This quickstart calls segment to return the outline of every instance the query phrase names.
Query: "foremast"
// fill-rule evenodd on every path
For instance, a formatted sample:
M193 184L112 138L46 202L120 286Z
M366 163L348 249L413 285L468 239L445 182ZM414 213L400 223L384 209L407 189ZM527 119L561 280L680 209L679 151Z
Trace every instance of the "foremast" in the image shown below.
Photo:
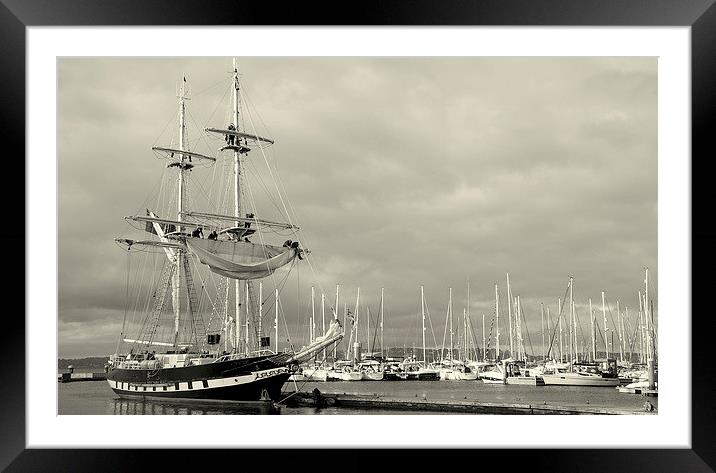
M181 312L180 301L180 283L182 270L185 257L183 249L177 248L175 252L175 270L172 277L172 302L174 313L174 332L173 343L175 350L178 346L179 328L179 324ZM180 151L185 151L186 133L185 117L186 83L186 78L184 77L181 84L178 95L179 103L179 138L178 147ZM180 223L182 219L185 194L185 178L184 173L186 169L185 162L185 155L180 153L179 155L178 176L177 220ZM183 230L181 224L177 225L177 231L181 234ZM189 302L186 307L190 310L191 305Z
M237 146L233 148L234 162L234 214L237 219L243 217L241 194L242 185L241 181L242 177L241 171L242 159L241 147ZM232 102L233 106L233 122L238 131L240 127L240 86L237 63L235 57L233 60L233 98ZM240 337L241 331L240 327L241 297L241 293L242 281L237 279L235 282L235 321L236 325L235 334L236 338L235 343L236 351L240 350ZM248 354L248 326L249 322L248 311L248 282L246 292L247 297L246 318L246 327L245 354ZM237 227L242 223L238 220L234 223Z

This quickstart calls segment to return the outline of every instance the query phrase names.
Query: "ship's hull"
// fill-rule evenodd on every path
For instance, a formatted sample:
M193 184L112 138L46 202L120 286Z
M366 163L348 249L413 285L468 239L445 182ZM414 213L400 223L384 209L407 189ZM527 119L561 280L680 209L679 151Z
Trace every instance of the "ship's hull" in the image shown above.
M291 374L285 363L273 361L271 356L258 357L215 362L192 366L154 369L127 369L115 368L108 373L107 380L113 391L121 397L134 398L165 398L210 399L242 401L261 401L264 390L273 401L279 401L282 387Z

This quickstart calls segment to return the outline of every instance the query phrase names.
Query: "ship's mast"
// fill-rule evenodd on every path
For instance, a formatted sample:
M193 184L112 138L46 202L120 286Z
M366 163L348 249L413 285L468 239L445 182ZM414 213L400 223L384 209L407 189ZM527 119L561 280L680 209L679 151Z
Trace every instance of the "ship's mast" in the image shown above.
M237 218L242 216L241 199L240 195L241 185L241 154L238 146L234 148L234 174L235 178L234 195L234 214ZM233 60L233 122L237 130L239 129L240 112L239 89L239 79L237 63L235 57ZM237 279L235 282L235 303L236 325L237 334L240 332L241 289L241 281ZM248 348L248 296L247 298L246 323L247 326L245 343ZM240 226L240 222L236 221L236 227Z
M184 255L182 249L176 249L175 263L176 267L172 277L172 299L174 314L174 337L173 344L175 351L178 343L180 314L181 310L179 297L181 274L183 266ZM186 83L186 79L184 76L179 91L179 150L184 151L186 134L185 117ZM179 154L179 166L177 210L177 221L181 222L183 210L185 189L184 188L184 174L185 170L184 159L184 154ZM182 226L178 225L177 231L182 233Z
M544 336L545 335L544 328L544 304L540 302L541 329L542 347L543 361L546 361L545 343Z
M487 348L486 344L485 323L485 315L483 312L482 317L482 335L483 357L483 361L487 361Z
M608 359L609 357L609 348L607 342L607 323L605 303L605 292L603 291L601 292L602 302L602 308L604 327L604 338L606 358Z
M592 362L596 362L596 342L595 321L595 317L592 306L592 301L589 297L589 302L590 324L591 331L592 351Z
M422 325L422 340L423 362L423 366L425 366L426 362L425 334L426 329L425 326L425 310L424 293L424 289L422 284L420 288L421 292L421 303Z
M452 366L453 356L453 324L452 301L452 288L449 288L449 303L448 307L450 318L449 316L450 328L450 360Z
M513 339L512 318L512 308L511 310L512 300L511 289L509 279L509 273L506 274L507 284L508 316L509 334L510 356L514 358L514 346Z
M279 316L278 309L279 303L278 288L276 288L274 292L275 294L274 304L275 306L275 317L274 321L275 337L275 341L276 353L280 352L279 351L279 346L278 329L279 325L278 314Z
M574 310L573 287L573 277L570 276L569 280L570 310L570 363L574 362L576 358L577 362L578 360L576 340L576 328Z
M381 341L381 358L385 358L384 341L384 290L385 289L381 288L381 301L380 305L381 309L380 316Z
M560 363L564 363L563 348L563 334L562 319L561 312L562 314L561 298L558 298L558 312L559 334L559 343L560 359Z
M496 336L495 361L497 361L499 357L500 348L499 329L499 294L498 285L499 284L495 283L495 320Z
M322 324L322 335L325 335L325 293L322 292L321 297L321 304ZM326 351L324 348L323 353L323 362L327 361L326 360Z

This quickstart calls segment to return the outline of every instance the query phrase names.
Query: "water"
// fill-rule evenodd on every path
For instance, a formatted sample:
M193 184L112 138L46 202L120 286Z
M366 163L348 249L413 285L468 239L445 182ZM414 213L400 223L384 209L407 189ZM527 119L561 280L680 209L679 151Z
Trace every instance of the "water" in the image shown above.
M425 396L429 400L475 400L483 402L601 408L632 410L641 410L647 400L658 408L658 398L623 393L619 393L615 388L550 386L530 386L487 384L477 381L413 381L379 382L361 381L357 382L314 382L296 383L300 390L309 392L317 387L322 393L377 394L384 398L421 399ZM71 415L85 414L102 415L209 415L268 414L267 409L233 402L219 401L154 400L147 401L122 399L115 395L106 381L89 381L87 382L58 383L58 414ZM290 408L282 405L281 415L305 415L386 414L395 415L408 414L413 415L422 413L412 411L366 410L339 408ZM295 389L293 381L284 385L284 391L291 391Z

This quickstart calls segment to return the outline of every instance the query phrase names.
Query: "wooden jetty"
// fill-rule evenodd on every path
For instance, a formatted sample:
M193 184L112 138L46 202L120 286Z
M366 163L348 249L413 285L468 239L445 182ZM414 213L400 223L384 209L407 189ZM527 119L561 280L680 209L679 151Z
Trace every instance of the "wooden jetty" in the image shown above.
M291 407L314 407L318 408L327 407L375 410L417 411L451 413L535 415L634 415L655 414L657 410L638 410L574 406L558 406L543 404L523 404L482 402L475 400L429 400L423 397L412 399L386 397L381 395L322 393L316 389L312 392L283 392L284 404Z

